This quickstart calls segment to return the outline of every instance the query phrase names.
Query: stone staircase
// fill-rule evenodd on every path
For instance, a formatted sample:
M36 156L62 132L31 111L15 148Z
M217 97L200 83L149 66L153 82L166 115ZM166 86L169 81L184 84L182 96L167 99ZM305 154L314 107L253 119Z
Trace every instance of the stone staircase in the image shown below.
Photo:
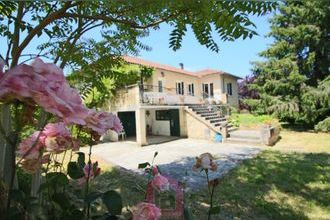
M226 141L237 143L253 144L257 144L258 145L262 144L261 135L260 131L258 130L237 130L229 133L229 136Z
M228 121L228 116L221 114L219 110L218 109L218 105L210 105L206 104L208 105L188 105L188 108L194 112L197 115L204 120L204 122L210 125L210 127L214 128L215 132L220 132L223 127L227 125L228 133L232 132L233 131L237 129L231 125Z

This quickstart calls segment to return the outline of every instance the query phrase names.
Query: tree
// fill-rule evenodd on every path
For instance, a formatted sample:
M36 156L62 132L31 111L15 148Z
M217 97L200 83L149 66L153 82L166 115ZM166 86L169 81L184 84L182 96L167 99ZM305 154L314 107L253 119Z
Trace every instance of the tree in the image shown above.
M150 29L158 29L160 24L166 23L172 26L173 30L170 36L170 47L176 50L181 47L182 39L187 29L190 25L196 37L201 44L214 51L219 52L218 46L211 34L214 30L222 40L232 40L242 37L251 37L256 34L254 24L248 19L248 14L254 14L261 15L271 10L277 5L273 2L243 1L189 1L189 5L185 0L165 1L141 0L143 1L19 1L14 3L0 2L0 38L8 44L1 47L0 56L5 62L7 66L12 68L21 63L26 62L38 56L47 58L51 60L62 68L69 67L74 70L84 69L88 66L98 62L106 63L106 59L128 53L136 54L140 50L149 50L148 46L142 44L139 39L148 35ZM15 149L11 149L1 135L0 140L0 168L11 169L10 163L15 160ZM11 109L9 105L1 105L1 121L4 129L10 134L14 125L10 122ZM36 39L38 43L37 52L32 54L26 53L28 49ZM89 36L90 30L99 30L99 36ZM8 170L8 174L13 173Z
M256 79L249 87L259 93L261 99L250 99L245 101L257 112L266 113L273 113L282 120L292 123L300 122L306 125L312 125L325 118L329 113L329 102L320 101L321 97L316 95L325 91L328 98L330 96L328 88L329 84L325 82L320 82L329 75L330 47L330 2L325 0L316 0L310 1L304 0L302 1L288 1L280 5L279 11L271 20L271 31L268 36L274 38L274 43L267 49L259 54L267 61L254 63L253 72ZM313 96L313 99L307 98Z

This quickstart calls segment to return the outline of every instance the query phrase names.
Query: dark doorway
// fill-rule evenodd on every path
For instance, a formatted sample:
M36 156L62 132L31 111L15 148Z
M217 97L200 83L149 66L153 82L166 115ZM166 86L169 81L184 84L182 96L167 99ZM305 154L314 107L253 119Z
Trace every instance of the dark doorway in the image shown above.
M171 109L170 111L169 109L170 121L170 132L171 136L180 136L180 125L179 114L179 110L177 109Z
M135 111L130 111L132 112L118 112L118 116L121 121L123 126L126 133L126 136L130 137L131 136L136 136L136 124Z

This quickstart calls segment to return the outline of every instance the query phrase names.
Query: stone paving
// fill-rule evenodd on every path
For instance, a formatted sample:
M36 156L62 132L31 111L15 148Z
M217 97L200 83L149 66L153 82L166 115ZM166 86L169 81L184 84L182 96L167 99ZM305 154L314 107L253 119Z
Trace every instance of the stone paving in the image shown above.
M203 153L208 152L215 156L218 167L218 171L214 172L210 172L210 179L220 177L239 164L242 160L253 157L262 150L262 147L240 144L216 143L204 140L188 139L180 139L165 143L152 145L143 147L139 147L135 142L129 141L105 143L94 146L92 152L95 156L105 161L119 166L134 172L142 174L141 170L136 169L139 163L147 162L151 162L155 151L159 153L155 160L155 164L159 166L162 174L169 176L178 180L186 182L187 189L193 189L194 190L206 185L204 173L195 172L191 169L195 161L195 157Z

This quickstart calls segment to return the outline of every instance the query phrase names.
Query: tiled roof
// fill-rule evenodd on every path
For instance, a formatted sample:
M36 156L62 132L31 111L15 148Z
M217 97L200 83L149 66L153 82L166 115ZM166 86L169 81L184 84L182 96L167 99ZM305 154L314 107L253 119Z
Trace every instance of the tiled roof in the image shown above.
M140 58L128 56L123 56L123 59L127 62L132 64L136 64L146 66L164 70L180 73L198 77L206 76L207 75L216 73L220 74L229 75L238 79L240 79L240 77L224 72L220 70L208 69L203 70L194 72L189 71L179 68L167 65L157 63L145 60Z

